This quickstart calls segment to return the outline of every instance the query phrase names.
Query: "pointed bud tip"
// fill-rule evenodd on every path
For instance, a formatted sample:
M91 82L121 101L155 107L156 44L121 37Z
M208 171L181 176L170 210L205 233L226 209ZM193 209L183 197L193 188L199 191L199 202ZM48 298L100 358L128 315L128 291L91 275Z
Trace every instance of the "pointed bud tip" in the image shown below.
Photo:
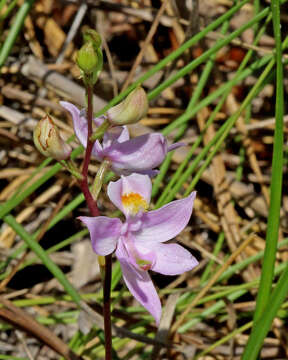
M96 48L100 48L101 44L102 43L101 38L97 31L93 30L95 29L88 28L83 31L83 36L85 44L87 42L92 42L93 46Z
M72 150L70 145L66 144L61 137L58 129L49 115L47 115L39 121L35 128L33 133L33 137L34 143L36 147L43 155L47 157L51 157L57 160L67 160L70 156Z
M117 105L111 108L107 112L108 120L115 125L120 125L131 124L136 123L144 117L145 117L148 111L148 99L146 93L143 88L139 86L130 93L126 98L126 99L121 102Z

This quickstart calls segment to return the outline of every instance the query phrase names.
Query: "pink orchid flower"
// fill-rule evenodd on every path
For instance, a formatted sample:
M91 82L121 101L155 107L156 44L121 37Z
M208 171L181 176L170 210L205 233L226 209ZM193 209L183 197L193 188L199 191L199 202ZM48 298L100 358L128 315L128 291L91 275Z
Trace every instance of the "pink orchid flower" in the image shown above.
M103 137L102 146L97 139L93 148L92 155L99 161L106 159L111 161L112 170L116 173L126 175L133 173L147 174L154 177L159 171L153 170L162 163L167 153L183 145L182 143L175 143L169 146L165 137L159 133L146 134L141 136L130 139L127 126L115 126L108 130ZM63 107L70 112L73 122L75 134L85 148L87 141L87 121L84 113L72 104L68 102L59 102ZM107 116L102 116L94 119L94 122L97 127L101 125Z
M148 272L150 270L166 275L177 275L194 268L199 263L186 249L175 243L164 243L178 235L186 226L191 216L196 192L185 198L171 202L156 210L147 212L150 200L152 186L150 178L146 175L134 174L126 177L122 176L118 181L108 183L108 195L110 199L125 215L126 220L123 224L120 219L102 216L96 217L80 217L81 221L88 227L94 251L99 255L106 256L116 250L116 255L120 263L124 280L131 293L151 314L159 325L161 314L161 303Z

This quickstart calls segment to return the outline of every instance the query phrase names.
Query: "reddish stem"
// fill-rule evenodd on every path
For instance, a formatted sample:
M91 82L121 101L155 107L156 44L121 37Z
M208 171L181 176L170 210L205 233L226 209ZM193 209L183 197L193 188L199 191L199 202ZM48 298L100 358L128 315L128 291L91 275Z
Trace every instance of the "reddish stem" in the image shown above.
M112 344L111 321L111 300L110 296L111 292L111 288L112 266L112 254L105 256L105 272L103 288L103 297L104 305L103 310L104 322L105 344L105 360L112 360Z
M96 201L95 202L89 190L88 179L88 167L90 162L92 150L93 148L94 142L90 140L92 133L93 109L93 104L92 100L93 94L93 87L87 85L87 104L88 102L87 111L87 118L88 128L87 143L82 171L83 178L80 182L80 186L85 198L90 211L92 216L98 216L99 212Z
M93 146L95 141L90 140L92 134L93 108L93 87L88 85L86 90L87 92L87 116L88 128L87 143L82 171L83 178L80 182L80 186L92 216L99 216L99 212L96 201L95 202L89 189L88 180L88 167L90 162ZM111 321L111 302L110 298L111 288L112 259L112 254L105 257L105 273L103 287L103 295L104 305L103 309L104 321L105 345L105 360L112 360L112 344Z
M95 142L91 142L90 138L92 134L93 108L93 98L92 100L93 94L93 90L92 86L87 85L87 104L88 102L87 109L87 116L88 128L87 143L85 155L83 168L82 170L82 174L84 178L87 178L88 172L88 168L91 156L92 149Z

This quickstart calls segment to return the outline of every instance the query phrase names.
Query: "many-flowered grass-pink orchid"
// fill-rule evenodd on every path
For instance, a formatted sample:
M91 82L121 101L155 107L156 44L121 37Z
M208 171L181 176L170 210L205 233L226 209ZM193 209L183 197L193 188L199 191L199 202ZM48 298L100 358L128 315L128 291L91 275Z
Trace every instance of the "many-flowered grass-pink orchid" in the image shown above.
M98 161L109 160L113 171L118 174L127 175L133 173L147 174L151 176L157 175L157 170L153 170L161 164L168 152L184 144L176 143L168 146L166 138L162 134L158 133L147 134L130 139L128 130L126 126L115 126L108 130L105 134L103 138L102 144L97 140L94 145L92 154ZM70 103L66 102L61 102L62 106L69 111L72 116L75 134L83 146L86 147L87 141L87 120L85 116L77 107ZM97 127L101 125L106 118L105 115L94 119L94 122Z
M150 178L146 175L134 174L126 177L122 176L118 181L108 183L108 195L110 199L125 215L126 220L123 224L120 219L102 216L96 217L80 217L81 221L88 227L94 251L99 255L106 256L116 250L116 255L120 263L124 280L131 293L152 315L158 325L161 317L161 303L148 272L150 270L166 275L177 275L194 268L198 263L188 250L175 243L164 243L178 235L186 226L191 216L196 192L185 198L171 202L156 210L147 211L149 205L152 187Z

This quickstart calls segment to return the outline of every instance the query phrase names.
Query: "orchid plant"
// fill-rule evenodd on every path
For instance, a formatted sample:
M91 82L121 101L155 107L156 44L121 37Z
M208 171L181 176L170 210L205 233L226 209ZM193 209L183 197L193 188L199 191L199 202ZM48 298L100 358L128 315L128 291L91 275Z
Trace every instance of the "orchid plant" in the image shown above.
M174 242L166 243L176 237L187 225L191 216L196 192L191 193L188 197L168 203L159 209L148 211L151 198L152 183L151 178L158 172L157 168L162 162L168 152L184 144L178 143L168 145L166 138L160 133L147 134L130 139L127 124L135 123L145 116L148 110L148 100L145 92L140 86L132 91L124 101L108 110L107 114L94 119L92 100L93 88L102 66L101 40L95 31L89 30L84 35L85 43L78 53L77 62L80 69L86 89L87 109L81 110L71 103L61 101L61 105L71 114L76 136L85 149L84 163L81 172L70 158L71 147L63 141L52 118L48 115L38 123L34 131L34 141L36 146L43 155L52 157L61 162L77 180L86 200L91 216L83 216L79 218L87 227L90 233L93 251L98 254L103 276L105 349L107 360L112 358L111 316L110 311L111 257L114 252L120 263L124 280L131 293L151 314L159 326L161 315L161 303L149 274L150 270L166 275L177 275L194 268L198 263L188 250ZM125 216L125 221L100 215L97 205L97 198L101 190L105 173L109 167L120 179L108 184L107 192L110 200ZM88 183L88 169L91 158L101 163L98 173L91 189Z

